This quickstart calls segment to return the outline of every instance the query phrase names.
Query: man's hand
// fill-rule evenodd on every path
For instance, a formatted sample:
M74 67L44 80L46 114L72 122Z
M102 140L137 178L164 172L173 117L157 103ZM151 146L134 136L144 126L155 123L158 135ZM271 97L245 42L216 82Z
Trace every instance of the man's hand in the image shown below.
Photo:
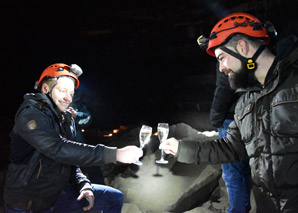
M159 149L163 150L166 154L169 154L176 155L178 150L179 142L178 140L174 138L169 138L171 139L168 139L164 142L160 144Z
M143 156L143 151L142 149L135 146L128 146L121 148L117 150L116 159L118 162L125 163L129 164L134 163L139 160L139 158Z
M89 206L84 207L83 210L86 211L90 210L94 205L94 195L92 191L93 190L87 189L82 191L77 199L78 201L84 199L82 198L86 198L89 203Z
M77 112L71 107L70 107L66 110L69 111L71 113L73 118L76 118L77 114Z

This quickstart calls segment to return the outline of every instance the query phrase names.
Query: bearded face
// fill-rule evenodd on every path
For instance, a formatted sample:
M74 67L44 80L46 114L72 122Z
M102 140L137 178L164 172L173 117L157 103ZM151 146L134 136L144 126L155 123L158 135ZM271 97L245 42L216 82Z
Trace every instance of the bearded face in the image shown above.
M239 88L246 88L251 86L255 83L256 79L254 70L248 70L247 68L247 64L235 57L229 54L220 48L216 48L215 50L215 54L217 59L219 63L219 70L220 72L224 72L229 77L230 87L234 90L238 89Z
M246 88L252 85L255 81L255 71L250 70L246 69L246 65L243 63L241 63L241 67L237 70L229 70L229 79L230 87L234 90L238 89L239 88Z
M230 85L230 87L234 90L238 89L239 88L247 87L248 81L247 75L248 73L246 69L244 69L243 62L238 70L230 70L228 77Z

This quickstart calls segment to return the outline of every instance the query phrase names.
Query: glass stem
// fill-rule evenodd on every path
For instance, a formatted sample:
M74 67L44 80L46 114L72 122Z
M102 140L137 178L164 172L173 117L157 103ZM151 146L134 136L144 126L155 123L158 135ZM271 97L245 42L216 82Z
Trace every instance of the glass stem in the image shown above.
M164 152L165 151L161 150L161 159L164 160Z

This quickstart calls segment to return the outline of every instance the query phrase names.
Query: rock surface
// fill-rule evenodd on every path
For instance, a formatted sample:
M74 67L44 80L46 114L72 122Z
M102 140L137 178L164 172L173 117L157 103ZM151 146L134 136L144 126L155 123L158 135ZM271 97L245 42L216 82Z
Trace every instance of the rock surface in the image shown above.
M160 166L155 163L156 157L155 153L147 156L142 160L143 164L134 174L132 177L121 177L121 175L117 176L109 185L110 185L119 189L124 193L124 202L137 205L142 212L182 212L191 209L196 206L203 203L207 200L218 185L218 181L221 175L221 170L219 166L205 165L187 165L176 162L174 159L169 159L169 164Z

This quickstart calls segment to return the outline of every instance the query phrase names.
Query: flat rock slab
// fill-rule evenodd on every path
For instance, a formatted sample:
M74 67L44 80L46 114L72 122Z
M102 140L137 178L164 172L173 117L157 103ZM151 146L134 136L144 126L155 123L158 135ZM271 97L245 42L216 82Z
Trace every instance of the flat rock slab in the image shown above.
M124 193L124 203L136 204L142 212L182 212L201 205L206 202L211 194L218 185L218 181L221 175L221 170L220 165L205 165L207 164L197 165L184 164L177 162L174 158L168 159L169 163L165 165L157 165L154 161L160 157L160 152L159 150L154 153L147 155L142 159L143 165L139 167L135 174L135 177L124 178L119 175L112 181L111 185L116 187Z

